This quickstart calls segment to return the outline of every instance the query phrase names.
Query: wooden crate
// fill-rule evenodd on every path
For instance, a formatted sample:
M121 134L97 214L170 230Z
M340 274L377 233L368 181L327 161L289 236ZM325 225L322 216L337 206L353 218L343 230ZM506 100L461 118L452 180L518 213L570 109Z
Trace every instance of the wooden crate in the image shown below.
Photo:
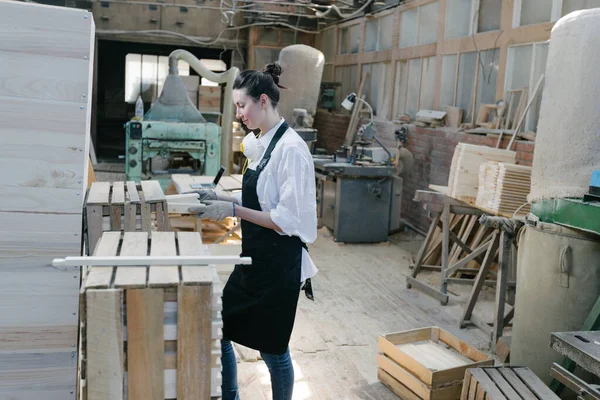
M150 232L156 224L157 231L170 231L166 198L158 181L142 181L140 185L128 180L128 182L94 182L88 192L85 201L85 217L84 230L87 234L86 248L87 254L92 254L103 232L110 231L141 231Z
M472 347L442 329L435 327L424 328L379 336L379 347L380 353L377 357L377 363L381 382L402 398L412 398L405 393L410 392L415 398L428 400L445 399L457 399L461 393L465 371L469 368L485 365L493 365L493 360L489 359L487 355Z
M85 276L80 298L81 332L80 354L81 370L80 391L83 398L89 400L120 400L125 398L151 400L176 399L207 399L220 396L221 388L220 340L222 336L221 301L222 290L215 266L189 266L118 267L118 261L116 267L92 267ZM147 256L204 255L209 254L198 233L184 232L144 232L106 232L102 236L95 251L94 256Z
M521 367L486 367L468 369L465 373L463 388L460 398L462 400L472 399L483 400L519 400L523 399L532 400L552 400L560 398L548 388L529 368Z

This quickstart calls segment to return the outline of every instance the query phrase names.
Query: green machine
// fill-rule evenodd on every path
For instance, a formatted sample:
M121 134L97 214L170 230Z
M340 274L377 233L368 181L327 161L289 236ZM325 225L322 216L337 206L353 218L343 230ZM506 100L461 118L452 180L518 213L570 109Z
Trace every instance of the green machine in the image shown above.
M232 85L239 72L236 66L222 73L215 73L206 68L195 56L185 50L175 50L169 57L169 72L160 95L141 120L133 120L125 123L126 145L126 179L137 182L150 179L158 180L164 190L169 185L172 174L179 173L197 175L216 176L223 164L228 174L230 169L233 108L232 93ZM201 76L209 80L225 86L222 118L220 126L207 120L191 101L186 87L179 76L177 64L179 60L185 61Z
M600 234L600 171L593 171L590 181L589 188L589 192L582 198L573 198L547 199L536 202L532 204L531 211L540 221L558 224L572 228L579 229L596 234Z
M221 141L220 127L213 123L197 123L154 121L130 121L125 125L126 133L126 179L138 182L142 180L153 179L159 180L164 190L168 184L172 173L186 173L194 175L203 175L216 176L221 165L220 149Z

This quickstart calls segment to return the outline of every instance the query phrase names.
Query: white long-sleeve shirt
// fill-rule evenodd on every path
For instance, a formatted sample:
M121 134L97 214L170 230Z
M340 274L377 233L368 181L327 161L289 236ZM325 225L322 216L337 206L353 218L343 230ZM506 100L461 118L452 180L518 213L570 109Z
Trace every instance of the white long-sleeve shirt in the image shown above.
M262 211L268 211L273 221L281 230L280 235L297 236L305 243L313 243L317 236L316 192L313 160L306 143L292 128L288 128L271 153L271 158L259 176L257 183L257 195ZM259 157L248 164L249 169L256 170L277 130L284 121L283 117L280 122L258 139L261 152ZM306 250L302 249L302 266L301 281L313 277L318 271ZM236 194L238 203L243 205L241 192Z

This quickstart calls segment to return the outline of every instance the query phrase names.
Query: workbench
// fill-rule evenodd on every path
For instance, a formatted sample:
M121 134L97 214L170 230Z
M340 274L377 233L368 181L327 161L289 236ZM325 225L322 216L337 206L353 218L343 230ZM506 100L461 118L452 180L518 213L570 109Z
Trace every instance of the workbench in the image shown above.
M600 332L596 331L582 331L580 332L568 332L552 333L550 343L551 348L574 362L581 368L600 378ZM551 370L551 375L558 381L573 391L578 395L578 399L582 399L586 400L591 399L595 400L600 399L600 391L597 386L588 384L555 362Z
M417 256L411 275L407 277L407 288L415 287L440 301L443 306L450 300L447 291L447 283L469 283L473 285L460 322L460 327L464 328L470 324L476 325L490 336L493 349L503 332L504 327L509 323L514 314L514 308L504 304L514 305L514 293L516 277L516 265L513 248L514 238L522 223L501 217L482 217L484 211L446 195L446 187L430 185L430 190L416 190L414 201L422 201L424 209L431 213L432 221L424 242ZM473 312L477 299L484 284L496 286L496 303L493 321L491 324L475 316ZM432 244L437 227L441 228L441 266L424 265L424 261L440 244ZM439 270L441 273L439 289L418 279L417 275L422 269ZM474 272L474 268L466 268L473 260L480 264L475 279L453 278L452 275L458 272ZM469 217L463 223L464 228L457 234L452 231L451 215ZM479 224L470 248L466 243L470 233L475 229L475 224ZM495 274L490 268L498 252L498 270ZM452 257L451 240L458 248ZM490 275L496 275L494 280L485 280ZM460 260L459 255L463 252L468 254ZM491 233L485 234L491 229Z
M215 178L214 176L198 176L186 174L175 174L171 176L172 187L180 194L199 190L191 186L197 184L209 184L213 182ZM214 221L202 220L203 222L212 224L220 228L224 232L218 234L215 240L209 240L213 243L220 243L231 237L235 239L241 239L240 229L241 225L237 218L230 218L223 221ZM214 190L226 192L232 194L241 191L243 175L234 174L236 175L222 176ZM202 231L204 241L209 241L206 236L199 219L195 219L197 223L195 227L195 231ZM171 218L171 224L176 228L178 222Z

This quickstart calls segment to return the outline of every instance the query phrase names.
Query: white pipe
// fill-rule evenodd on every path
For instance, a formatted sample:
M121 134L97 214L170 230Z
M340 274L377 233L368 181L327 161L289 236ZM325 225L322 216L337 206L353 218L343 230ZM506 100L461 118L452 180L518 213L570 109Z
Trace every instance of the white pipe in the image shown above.
M185 61L202 77L219 84L225 83L225 94L223 104L223 110L221 118L221 163L225 168L225 174L229 175L232 171L232 161L231 157L232 149L232 127L234 107L232 95L233 88L233 84L240 72L237 67L232 67L227 71L220 73L216 73L207 68L194 55L187 51L179 49L172 52L169 56L169 74L178 74L177 64L177 60L181 60Z
M212 264L234 264L251 265L253 260L249 257L229 256L104 256L91 256L87 257L81 256L75 257L68 257L61 259L53 259L52 264L55 267L75 267L84 265L98 267L131 266L139 267L154 266L167 266L171 265L176 266L204 266Z

